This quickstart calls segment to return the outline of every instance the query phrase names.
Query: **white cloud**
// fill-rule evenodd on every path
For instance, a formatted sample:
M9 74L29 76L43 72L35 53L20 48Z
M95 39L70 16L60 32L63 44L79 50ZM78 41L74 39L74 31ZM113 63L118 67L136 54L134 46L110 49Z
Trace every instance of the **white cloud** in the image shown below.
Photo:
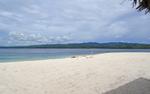
M141 13L136 13L132 6L130 1L127 1L122 4L119 4L123 1L117 0L109 0L109 2L102 0L29 0L4 0L0 1L0 5L6 5L4 6L0 6L0 29L4 30L10 33L8 36L9 39L11 39L11 43L22 44L27 43L25 44L44 43L58 43L77 42L94 41L98 42L111 41L121 41L119 40L129 41L134 38L139 41L144 41L142 40L148 41L149 30L149 16L142 15ZM135 31L137 33L131 33ZM1 34L0 32L0 36L2 36Z
M125 25L128 25L124 22L116 22L118 23L114 23L109 26L108 26L106 30L107 30L107 33L105 34L109 35L109 37L119 38L124 36L124 35L128 33L129 29L128 31L128 26Z
M9 17L13 15L13 13L6 11L1 11L0 14L2 16Z
M28 43L31 43L29 42L36 44L45 44L50 43L52 44L57 43L68 42L72 39L68 36L63 35L65 36L58 36L52 37L54 36L43 35L39 33L38 34L30 33L16 32L10 32L9 35L9 42L12 43L14 42L18 44L28 45Z

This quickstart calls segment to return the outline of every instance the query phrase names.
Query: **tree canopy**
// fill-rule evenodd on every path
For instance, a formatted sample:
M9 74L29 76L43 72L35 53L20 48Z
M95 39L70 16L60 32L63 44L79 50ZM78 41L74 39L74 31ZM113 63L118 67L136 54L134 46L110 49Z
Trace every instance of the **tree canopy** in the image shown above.
M150 0L132 0L133 2L134 8L135 6L138 11L143 11L144 10L146 14L149 13L150 13Z

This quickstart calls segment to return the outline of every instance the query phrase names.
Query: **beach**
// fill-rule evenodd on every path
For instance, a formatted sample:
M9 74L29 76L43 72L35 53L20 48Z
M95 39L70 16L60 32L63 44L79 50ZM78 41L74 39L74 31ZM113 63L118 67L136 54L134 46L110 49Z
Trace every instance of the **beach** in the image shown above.
M150 79L150 53L142 52L131 52L133 53L128 52L122 53L124 52L120 52L118 53L108 53L92 55L78 56L68 58L56 59L28 61L12 62L4 63L0 63L0 94L102 94L108 91L116 88L132 81L141 77L148 79Z

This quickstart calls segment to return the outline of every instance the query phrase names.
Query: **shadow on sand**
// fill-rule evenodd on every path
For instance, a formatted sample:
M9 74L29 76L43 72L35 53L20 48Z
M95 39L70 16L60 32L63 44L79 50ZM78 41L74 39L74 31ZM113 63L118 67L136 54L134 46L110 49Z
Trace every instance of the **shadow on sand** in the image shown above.
M119 87L119 88L109 91L103 94L150 94L150 80L144 78L140 78L138 79L137 79L131 82Z

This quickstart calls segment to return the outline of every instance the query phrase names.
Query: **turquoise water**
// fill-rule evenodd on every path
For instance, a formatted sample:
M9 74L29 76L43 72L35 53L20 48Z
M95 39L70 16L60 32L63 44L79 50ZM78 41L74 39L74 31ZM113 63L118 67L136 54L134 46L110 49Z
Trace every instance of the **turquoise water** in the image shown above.
M1 64L2 62L6 62L20 61L35 60L50 59L63 58L75 56L81 55L98 54L102 53L115 52L150 52L150 49L0 49L0 60Z

